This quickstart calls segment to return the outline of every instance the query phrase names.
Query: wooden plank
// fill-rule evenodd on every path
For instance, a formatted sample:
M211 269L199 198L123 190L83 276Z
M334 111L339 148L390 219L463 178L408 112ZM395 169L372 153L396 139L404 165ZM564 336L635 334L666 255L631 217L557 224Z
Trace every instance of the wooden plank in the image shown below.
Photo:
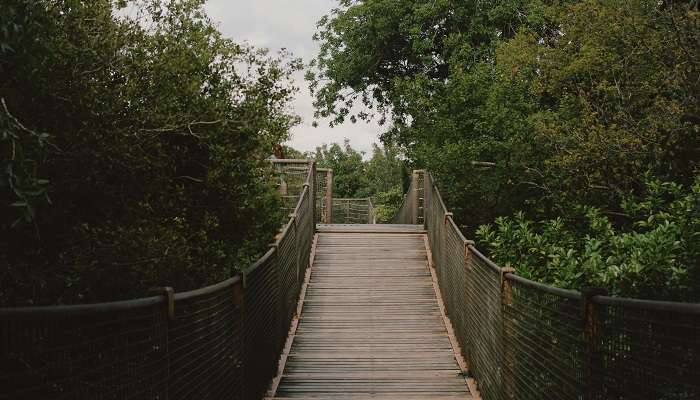
M383 225L353 226L319 225L314 260L301 314L275 395L277 399L399 399L472 399L454 352L433 285L421 225Z

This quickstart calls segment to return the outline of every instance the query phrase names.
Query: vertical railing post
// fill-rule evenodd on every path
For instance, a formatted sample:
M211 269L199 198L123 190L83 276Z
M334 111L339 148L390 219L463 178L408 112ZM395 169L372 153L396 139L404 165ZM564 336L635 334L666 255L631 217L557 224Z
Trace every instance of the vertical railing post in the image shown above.
M170 395L171 373L170 333L171 324L175 319L175 310L174 289L171 287L155 287L149 289L147 293L150 296L162 296L164 300L165 304L167 319L167 325L165 330L164 347L162 350L164 351L165 367L165 395L167 399Z
M243 283L244 281L244 277L241 273L241 279L234 283L232 287L233 293L233 298L234 304L242 307L243 303L244 287Z
M238 358L236 367L238 370L238 374L240 385L238 389L240 398L245 398L246 390L245 386L246 382L245 362L246 358L246 350L248 347L246 341L247 338L245 322L245 299L246 277L244 272L239 273L240 278L232 287L232 295L234 304L239 306L239 321L240 325L238 331L238 345L236 350L238 354ZM230 346L233 348L236 346Z
M317 180L316 171L316 166L315 162L311 161L310 163L311 175L310 173L309 192L309 207L311 214L310 218L311 218L312 231L315 231L316 222L316 214L315 210L316 204L316 195L317 185L316 178Z
M431 192L431 184L430 175L424 172L423 183L423 223L424 227L428 227L427 219L428 220L427 214L429 209L431 198L430 200Z
M326 192L325 196L326 206L326 218L325 223L330 224L332 223L332 209L333 187L333 172L330 168L326 173Z
M412 173L411 187L413 188L413 192L408 195L412 196L411 218L412 224L417 224L418 222L419 195L418 185L419 177L418 175L419 171L415 169Z
M300 244L297 226L298 224L297 219L298 215L295 213L288 215L291 219L294 232L294 242L295 258L296 274L296 278L295 285L299 286L298 285L300 281L300 253L301 255L300 248ZM303 197L303 190L302 195Z
M447 246L446 239L447 225L448 227L449 222L453 217L453 212L445 212L443 218L443 223L440 229L441 234L439 239L440 243L439 245L440 259L440 265L439 269L436 269L438 275L443 275L442 274L447 265L448 256L446 250ZM440 276L441 280L444 277Z
M368 196L367 201L367 222L365 223L371 224L371 219L372 207L371 200Z
M586 287L581 290L582 308L582 315L584 326L585 357L584 368L585 379L584 400L592 400L598 397L601 385L600 378L602 370L602 360L600 354L600 346L603 328L603 319L593 298L599 295L607 295L606 289L591 287Z
M470 246L474 246L475 242L471 240L464 240L463 244L464 248L464 255L466 270L469 271L471 270L472 258L472 253L470 249Z
M166 305L166 311L168 316L168 320L173 321L175 318L175 313L174 290L172 287L155 287L148 290L148 294L154 296L161 296L165 299Z
M501 370L500 368L503 394L503 399L515 399L515 360L514 349L509 344L510 341L506 340L512 333L513 328L511 320L507 316L506 309L512 306L513 302L512 282L508 279L507 274L514 273L516 269L509 267L502 267L500 271L501 291L501 336L500 341L502 357Z
M311 232L315 231L315 215L314 211L315 197L313 196L315 185L312 177L312 181L304 185L308 190L307 192L309 204L311 208ZM304 235L301 241L297 238L297 244L300 248L300 256L305 258L306 254L311 249L306 246L310 238L306 236L309 233L302 228L302 234ZM299 279L297 283L301 288L301 282L303 282L307 266L309 265L305 265L303 261L299 261L300 271L298 274ZM314 172L311 176L315 176L315 170L313 163L312 164L312 168ZM305 222L301 220L302 227L305 226Z

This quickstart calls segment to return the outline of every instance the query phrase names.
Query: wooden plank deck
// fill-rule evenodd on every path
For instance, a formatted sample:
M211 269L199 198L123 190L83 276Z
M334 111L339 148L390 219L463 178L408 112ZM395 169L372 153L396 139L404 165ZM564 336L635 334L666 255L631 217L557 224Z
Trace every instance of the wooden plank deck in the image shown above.
M352 225L318 225L319 233L314 262L300 317L275 398L340 399L472 399L455 357L437 300L428 266L422 226Z

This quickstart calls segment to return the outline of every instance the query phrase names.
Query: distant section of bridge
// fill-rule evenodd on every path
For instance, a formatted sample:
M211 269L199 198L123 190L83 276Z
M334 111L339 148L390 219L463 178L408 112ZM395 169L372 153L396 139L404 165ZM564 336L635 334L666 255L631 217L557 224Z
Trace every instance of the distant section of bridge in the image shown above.
M347 225L319 225L314 257L299 323L291 337L291 348L284 358L286 362L280 384L276 389L276 398L355 399L471 399L464 375L456 359L435 291L434 282L428 266L425 231L422 225Z

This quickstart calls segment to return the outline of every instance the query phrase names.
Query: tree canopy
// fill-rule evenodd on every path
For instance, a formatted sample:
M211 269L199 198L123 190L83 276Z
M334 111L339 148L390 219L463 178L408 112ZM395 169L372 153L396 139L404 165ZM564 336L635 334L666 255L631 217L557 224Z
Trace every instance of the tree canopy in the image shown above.
M291 74L302 66L287 54L276 55L224 38L203 11L200 0L173 1L153 0L134 2L102 0L31 1L11 0L4 2L0 16L0 163L0 190L3 211L0 218L0 303L7 304L96 301L145 295L148 287L168 285L183 291L219 281L246 265L272 238L279 221L279 201L269 183L265 158L283 141L298 118L287 111L296 89L291 83Z
M317 117L333 117L333 123L375 117L387 125L382 141L400 146L413 165L431 170L436 176L448 204L470 235L481 225L517 213L523 222L557 220L583 237L583 208L590 207L621 231L643 233L653 228L636 225L637 219L621 207L629 197L646 197L648 177L692 189L700 159L700 80L700 15L697 2L594 0L545 2L540 0L465 1L373 0L363 1L341 0L338 7L319 21L320 53L307 77L314 92ZM698 258L667 264L684 270L697 268ZM502 257L494 251L495 261L526 265L526 258ZM361 102L371 111L352 114L352 105ZM572 278L560 285L574 287L589 283ZM501 241L513 251L521 250L515 242ZM569 242L552 242L570 250ZM631 256L632 245L620 255Z

